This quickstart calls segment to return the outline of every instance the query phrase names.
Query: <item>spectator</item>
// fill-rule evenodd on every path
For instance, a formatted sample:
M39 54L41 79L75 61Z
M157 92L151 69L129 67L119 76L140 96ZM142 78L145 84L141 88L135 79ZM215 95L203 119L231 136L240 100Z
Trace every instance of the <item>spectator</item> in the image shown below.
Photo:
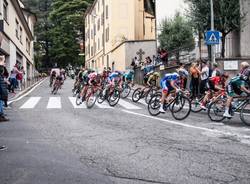
M134 58L135 64L136 65L134 66L139 67L140 63L140 62L137 57Z
M5 83L4 78L4 60L1 60L0 58L0 122L9 121L9 119L5 117L3 110L4 100L5 102L8 98L7 84Z
M197 63L192 63L190 70L191 77L192 95L194 97L198 97L199 91L199 81L200 73L201 73L199 69L199 64Z
M22 66L18 74L17 73L17 78L19 89L22 90L23 78L25 74L24 67Z
M135 60L133 59L132 59L131 66L134 70L136 66L135 64Z
M184 64L182 63L181 62L179 69L178 67L177 71L180 75L181 79L181 85L182 89L184 89L185 90L187 85L188 73L188 72L185 68Z
M160 57L164 64L165 62L167 65L168 61L168 54L166 50L162 49L160 53Z
M205 92L207 88L208 81L209 75L209 68L206 61L202 61L202 67L201 76L200 91L201 95L205 94Z
M218 67L218 64L217 63L213 63L212 72L211 77L219 76L221 73Z

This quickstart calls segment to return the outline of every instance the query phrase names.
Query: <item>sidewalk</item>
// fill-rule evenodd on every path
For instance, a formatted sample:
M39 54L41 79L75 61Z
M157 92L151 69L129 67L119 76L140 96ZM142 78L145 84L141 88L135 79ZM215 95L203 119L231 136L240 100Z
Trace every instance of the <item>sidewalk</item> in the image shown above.
M15 89L15 93L9 93L8 96L8 101L12 101L18 98L29 91L38 84L42 81L46 79L47 78L41 78L33 84L28 87L21 90Z

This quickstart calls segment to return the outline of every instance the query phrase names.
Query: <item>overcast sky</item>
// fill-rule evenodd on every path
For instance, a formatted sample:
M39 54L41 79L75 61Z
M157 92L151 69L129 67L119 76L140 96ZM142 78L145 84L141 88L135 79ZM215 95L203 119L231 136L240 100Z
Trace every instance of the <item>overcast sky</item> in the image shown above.
M163 19L166 17L173 17L176 11L179 11L183 13L187 7L187 6L184 2L184 0L156 0L156 9L157 19L158 23Z

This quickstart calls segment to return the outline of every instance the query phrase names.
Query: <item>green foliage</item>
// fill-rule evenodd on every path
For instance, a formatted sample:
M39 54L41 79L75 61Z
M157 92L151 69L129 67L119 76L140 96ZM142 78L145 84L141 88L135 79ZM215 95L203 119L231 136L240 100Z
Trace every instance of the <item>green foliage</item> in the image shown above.
M189 51L193 49L195 45L194 40L192 26L191 26L189 21L188 21L183 17L179 14L177 13L173 19L166 19L162 21L161 30L162 28L161 34L160 32L159 39L161 48L163 48L169 51L169 52L177 50L177 54L178 56L181 51Z
M73 65L77 65L83 63L83 59L80 55L79 57L80 49L79 41L84 40L84 14L87 8L94 0L42 0L44 1L36 0L23 0L24 4L32 11L37 14L38 21L35 28L35 32L36 40L35 45L36 57L35 55L36 66L44 68L51 67L56 63L60 66L65 66L70 63Z
M214 0L214 11L215 29L221 32L222 34L222 47L221 56L224 57L225 49L225 39L227 35L231 32L239 30L244 20L244 16L246 16L240 13L240 7L239 0ZM202 32L204 33L211 28L211 24L210 5L210 1L208 0L185 0L190 4L188 14L192 21L194 27L198 32Z

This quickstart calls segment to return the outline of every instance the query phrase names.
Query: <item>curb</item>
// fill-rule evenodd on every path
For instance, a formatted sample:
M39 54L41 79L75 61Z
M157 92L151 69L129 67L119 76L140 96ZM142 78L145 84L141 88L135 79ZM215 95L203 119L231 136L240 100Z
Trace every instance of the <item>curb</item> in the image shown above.
M32 89L38 85L39 84L46 80L48 78L44 78L40 80L35 83L21 92L19 93L14 97L10 99L9 100L8 104L10 104L15 101L19 98L27 93Z

